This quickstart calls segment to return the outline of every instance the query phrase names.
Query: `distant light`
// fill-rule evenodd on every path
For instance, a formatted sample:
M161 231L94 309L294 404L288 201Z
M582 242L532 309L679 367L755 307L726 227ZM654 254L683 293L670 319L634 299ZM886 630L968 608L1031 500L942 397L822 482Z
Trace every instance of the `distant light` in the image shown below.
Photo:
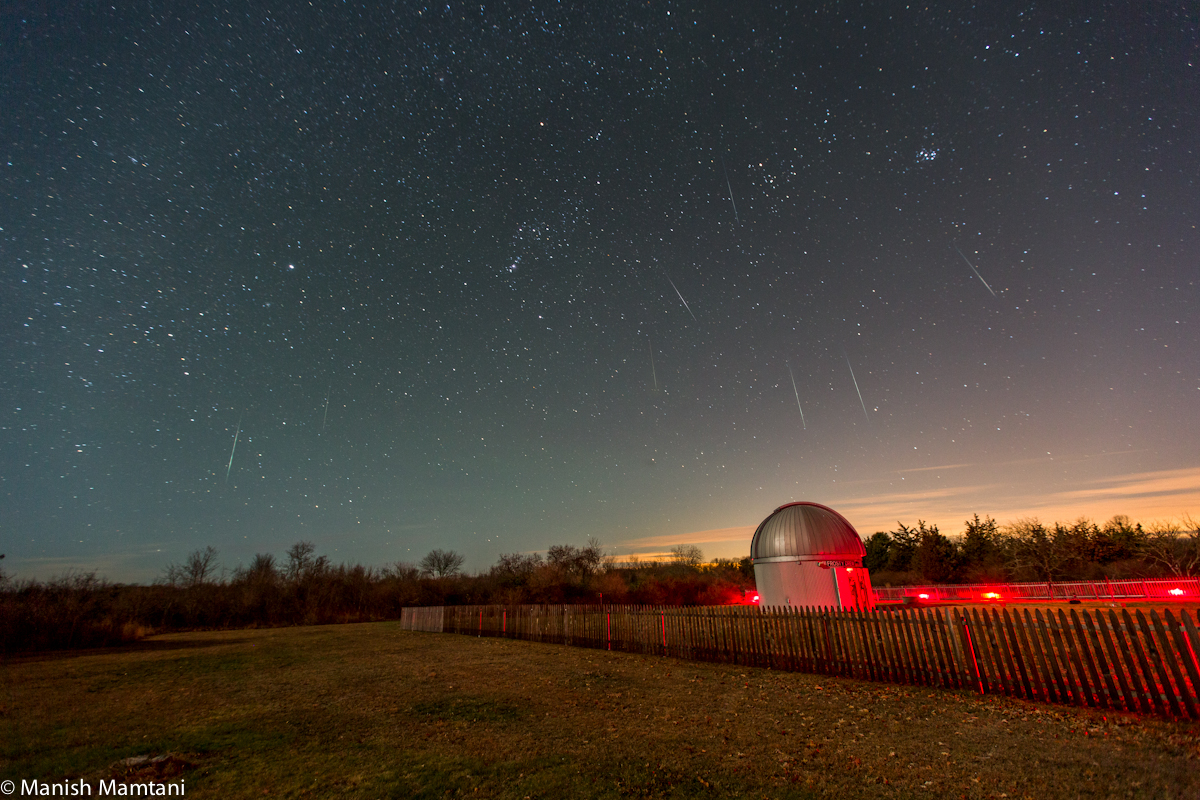
M295 268L294 264L289 264L288 267L289 270L294 270Z
M997 600L1001 599L1001 595L996 592L986 592L982 594L983 599L988 600Z
M927 593L921 593L917 596L921 599L926 600L930 598L930 595Z
M752 599L752 603L756 604L760 602L760 596L756 594L755 594Z
M1185 593L1183 589L1178 588L1174 588L1168 591L1170 595L1177 596L1181 596Z

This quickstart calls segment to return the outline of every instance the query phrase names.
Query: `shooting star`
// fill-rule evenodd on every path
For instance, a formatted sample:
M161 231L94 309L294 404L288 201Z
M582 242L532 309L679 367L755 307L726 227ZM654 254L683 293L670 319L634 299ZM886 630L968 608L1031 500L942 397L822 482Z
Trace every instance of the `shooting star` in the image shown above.
M227 484L235 452L238 439L240 435L240 431L241 417L239 417L239 421L235 432L235 436L231 450L230 458L227 467L225 482Z
M698 321L680 292L664 269L664 274L679 298L692 317L694 321Z
M735 219L740 227L740 217L738 213L735 200L733 194L729 177L723 157L723 154L719 154L725 179L726 179L729 196L735 215Z
M652 369L652 375L654 382L654 391L657 392L658 388L656 373L653 356L653 352L652 343L648 341L650 354L650 361Z
M954 246L955 249L972 270L975 274L988 290L995 299L996 294L982 277L980 273L961 251L955 242Z
M331 387L327 391L327 395L323 419L322 429L321 433L323 434L326 426L327 417L330 397L331 391Z
M869 425L869 416L858 385L854 375L852 366L847 355L844 353L852 378L857 393L864 412L864 416Z
M787 366L793 387L798 409L801 416L803 429L806 430L806 424L798 393L796 383L789 363Z

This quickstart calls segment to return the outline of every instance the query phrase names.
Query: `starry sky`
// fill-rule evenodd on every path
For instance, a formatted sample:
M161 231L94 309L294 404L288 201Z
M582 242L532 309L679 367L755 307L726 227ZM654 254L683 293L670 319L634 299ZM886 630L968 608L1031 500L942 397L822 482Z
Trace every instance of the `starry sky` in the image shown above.
M614 2L322 4L17 4L0 11L0 542L8 574L37 578L91 568L113 580L149 581L192 550L212 544L227 567L308 539L336 563L414 562L437 546L463 552L470 570L486 569L499 555L598 538L612 553L648 555L693 542L709 556L744 556L754 527L779 504L804 499L836 507L865 535L925 519L955 534L969 515L1165 519L1200 513L1200 349L1197 314L1200 244L1200 17L1191 3L1117 4L690 4Z

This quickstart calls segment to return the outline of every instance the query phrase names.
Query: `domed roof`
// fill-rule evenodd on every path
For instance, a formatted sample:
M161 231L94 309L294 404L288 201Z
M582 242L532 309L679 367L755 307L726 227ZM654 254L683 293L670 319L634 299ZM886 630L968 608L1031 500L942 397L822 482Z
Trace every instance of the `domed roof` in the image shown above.
M865 548L856 530L843 516L828 507L810 502L798 502L785 505L777 509L758 526L751 543L751 557L755 562L820 558L862 558L865 554Z

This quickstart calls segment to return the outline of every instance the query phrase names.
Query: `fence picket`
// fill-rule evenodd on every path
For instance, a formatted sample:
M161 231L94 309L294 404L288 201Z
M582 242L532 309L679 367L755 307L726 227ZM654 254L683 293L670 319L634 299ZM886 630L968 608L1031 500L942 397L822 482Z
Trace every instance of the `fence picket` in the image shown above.
M1149 714L1154 713L1150 699L1150 695L1141 679L1128 634L1123 628L1115 612L1110 609L1108 619L1101 632L1113 662L1119 666L1118 678L1123 681L1127 678L1130 685L1130 694L1125 706L1131 711L1138 711Z
M1013 679L1015 685L1019 685L1023 697L1030 700L1034 700L1036 696L1026 669L1025 660L1021 642L1018 637L1007 607L999 612L998 624L1002 625L1002 633L1007 634L1007 641L1011 642L1010 657L1016 668L1016 673Z
M903 682L899 668L896 662L888 640L885 628L885 612L874 610L868 613L870 617L870 627L875 646L879 654L882 673L889 682L898 683Z
M1187 652L1193 665L1200 672L1200 632L1189 616L1186 610L1181 610L1180 614L1183 640L1187 645ZM1195 685L1196 691L1200 694L1200 685ZM1200 611L1197 616L1200 617Z
M913 656L913 661L918 683L922 685L931 685L925 649L920 637L920 631L916 624L916 617L919 611L915 609L901 611L904 634Z
M952 657L956 684L959 688L970 689L971 685L970 670L968 664L969 653L964 650L962 632L956 625L956 617L950 609L946 609L940 614L943 633Z
M940 652L944 654L945 659L946 685L950 688L962 688L961 677L955 652L951 646L944 617L935 611L930 611L930 623L933 629L935 638L939 641Z
M792 607L784 606L781 611L782 636L785 643L788 661L788 670L797 671L802 670L800 654L797 649L798 640L796 636L795 611Z
M993 608L984 610L984 615L987 619L989 630L994 639L998 662L1002 672L1002 680L1006 693L1010 696L1023 696L1019 682L1015 665L999 612Z
M861 638L861 631L858 622L858 611L851 609L843 610L843 628L845 632L845 640L847 644L847 656L848 666L847 675L861 680L869 680L869 672L867 668L867 661L863 653L864 644Z
M971 636L975 649L980 678L985 693L1004 693L1004 687L1000 679L993 659L988 635L984 625L982 614L976 609L970 609L968 613L971 621Z
M1127 636L1127 640L1130 644L1130 650L1136 655L1138 667L1140 666L1145 687L1153 704L1160 714L1164 716L1168 714L1162 695L1158 690L1157 682L1148 660L1133 620L1126 609L1121 610Z
M1079 653L1079 648L1075 642L1066 616L1062 609L1058 609L1056 624L1054 628L1056 639L1062 649L1064 666L1070 668L1069 679L1076 698L1076 705L1096 708L1098 704L1092 693L1088 677L1083 668ZM1048 613L1048 617L1053 618L1052 614Z
M1040 646L1037 650L1043 659L1047 669L1047 673L1053 681L1051 685L1055 692L1055 701L1063 703L1071 703L1072 699L1066 688L1053 645L1051 632L1041 616L1040 610L1034 609L1031 626L1031 631L1036 637ZM1026 617L1029 618L1029 611L1025 610Z
M844 676L853 676L852 665L851 649L847 634L845 611L841 609L832 610L831 624L832 623L834 647L834 658L836 666L836 674Z
M1088 636L1091 650L1095 655L1098 668L1102 675L1104 684L1109 700L1109 707L1118 710L1127 705L1126 698L1123 694L1119 693L1113 679L1113 669L1101 645L1098 633L1098 626L1092 615L1085 611L1081 615L1084 628Z
M905 662L910 682L914 685L921 685L924 681L915 645L912 639L907 617L908 609L900 609L889 620L894 627L902 656Z
M1174 716L1180 718L1185 716L1180 706L1163 662L1160 645L1155 640L1152 632L1141 610L1136 610L1136 617L1139 628L1145 638L1146 648L1157 678L1159 693L1164 696Z
M872 624L873 612L862 610L855 612L858 624L858 628L868 679L874 681L881 681L886 680L882 667L882 663L874 635Z
M929 610L925 615L931 639L936 650L940 675L940 685L945 688L956 688L958 685L955 674L953 656L947 644L944 634L941 617L935 611Z
M1200 713L1191 695L1187 690L1183 675L1175 653L1170 646L1170 639L1167 628L1162 622L1155 611L1150 609L1150 621L1160 643L1160 654L1174 679L1177 690L1172 692L1172 696L1178 697L1186 711L1186 715L1194 719L1200 718Z
M1179 660L1182 664L1191 684L1191 693L1185 693L1185 697L1195 698L1200 696L1200 667L1187 639L1187 635L1180 622L1175 619L1169 609L1164 609L1164 616L1179 655ZM1180 614L1186 621L1186 611Z
M1091 695L1099 706L1106 709L1110 707L1109 700L1100 676L1087 638L1075 610L1070 608L1069 617L1072 634L1087 673L1086 677L1090 684Z
M968 668L968 674L975 688L977 688L980 694L986 694L987 690L980 667L978 652L975 643L975 638L971 629L970 614L964 613L960 616L959 612L955 609L954 613L956 633L961 631L964 655L964 661Z
M866 611L856 610L852 614L860 655L860 672L865 680L877 681L880 679L876 669L876 662L872 650L872 643Z

